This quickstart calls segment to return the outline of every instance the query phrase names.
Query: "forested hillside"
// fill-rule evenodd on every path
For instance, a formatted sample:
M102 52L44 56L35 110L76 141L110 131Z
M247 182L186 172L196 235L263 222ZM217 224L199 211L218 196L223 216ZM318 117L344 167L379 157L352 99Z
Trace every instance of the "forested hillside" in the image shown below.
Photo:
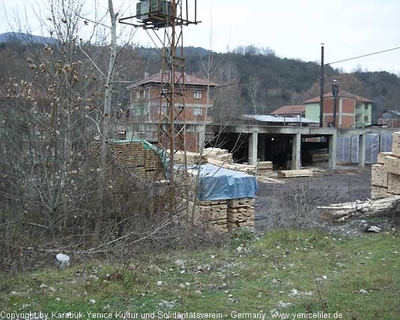
M284 58L280 58L270 48L259 48L251 46L237 48L229 53L214 53L202 48L185 47L185 64L186 72L206 76L221 85L212 92L215 103L214 115L217 119L228 108L232 114L249 113L267 114L284 105L299 104L311 97L319 95L319 88L320 68L318 63ZM399 109L397 101L400 101L400 80L397 75L386 72L368 72L340 73L338 69L326 65L325 72L325 92L330 92L333 79L339 80L340 89L357 94L375 101L375 106L373 114L374 120L386 109ZM142 78L145 72L156 73L161 69L161 51L153 48L136 47L126 46L120 53L122 57L118 73L119 80L118 91L115 95L117 108L123 108L128 105L128 96L125 90L128 82ZM17 39L13 38L7 42L0 43L0 79L7 79L12 76L24 75L25 80L29 75L23 68L33 47L41 46L43 44L27 45ZM87 46L92 53L96 52L100 60L104 53L105 47Z
M293 59L281 58L274 53L272 49L250 46L237 48L231 52L225 53L214 53L202 48L185 47L185 67L187 72L209 77L214 81L220 84L220 88L216 88L213 93L215 104L214 112L216 117L228 108L233 113L253 113L266 114L284 105L299 104L312 97L319 95L320 75L320 65L316 62L307 62ZM373 111L373 120L377 120L384 110L400 108L398 101L400 101L400 79L397 75L386 72L366 72L342 73L337 69L325 66L325 92L330 92L333 79L338 80L341 89L375 101L375 107ZM133 49L139 62L135 65L136 69L134 73L140 77L146 72L152 73L159 72L161 65L161 51L151 48L138 47Z

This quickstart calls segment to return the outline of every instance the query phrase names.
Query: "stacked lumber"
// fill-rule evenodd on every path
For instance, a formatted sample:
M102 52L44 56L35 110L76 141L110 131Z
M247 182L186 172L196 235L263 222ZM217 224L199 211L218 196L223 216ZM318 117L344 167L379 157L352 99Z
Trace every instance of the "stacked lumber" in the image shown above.
M228 228L231 230L240 227L253 227L254 225L255 212L254 209L254 204L255 198L241 198L237 199L228 200L227 207L227 212Z
M120 179L128 178L129 173L136 177L144 179L165 179L164 172L159 156L154 149L145 147L141 141L129 141L123 142L119 141L111 143L111 150L113 154L116 166L121 169L120 172Z
M210 201L199 201L199 212L200 216L204 218L210 225L212 229L222 232L228 232L227 205L227 200L212 200Z
M376 199L381 198L387 195L388 177L388 173L384 165L385 164L381 164L377 163L379 164L373 164L371 167L371 197L372 199Z
M255 198L242 198L240 199L218 200L204 200L197 203L194 220L197 223L205 223L209 225L211 230L215 230L224 233L236 228L245 226L250 227L254 227L254 219L255 213L254 206ZM193 209L193 202L189 200L188 204L189 214L191 214Z
M194 152L186 151L186 161L188 165L195 165L200 163L201 159L199 153ZM184 164L184 160L185 154L184 152L179 150L174 153L174 163L177 164Z
M203 151L202 155L203 159L207 160L208 159L213 159L225 162L226 163L233 163L233 157L231 153L228 153L228 150L219 148L215 148L213 147L211 148L204 148Z
M273 170L273 162L271 161L259 161L257 167L257 174L260 175L265 175L271 173Z
M228 164L223 161L211 158L207 158L207 162L215 165L220 167L236 171L240 171L251 175L255 175L256 173L256 166L250 165L241 164L235 163Z
M400 158L400 132L394 132L392 135L392 150L391 152L394 157Z
M298 170L279 170L278 173L278 177L281 178L286 178L305 177L309 177L313 176L313 171L309 169L300 169Z
M324 162L329 161L329 154L327 149L326 148L322 149L308 150L308 157L311 163L313 163Z
M256 166L234 163L232 154L227 152L229 150L218 148L205 148L201 157L199 153L191 152L186 151L186 160L188 165L202 164L206 163L210 163L218 166L224 168L236 171L240 171L248 174L255 175L257 170ZM174 163L179 164L184 164L184 154L181 150L174 153ZM269 170L272 171L272 162L266 161L265 164L265 170Z
M390 152L380 152L378 155L377 159L377 163L380 164L384 164L385 157L388 156L392 155L392 153Z
M394 194L396 195L400 195L400 132L394 132L392 135L392 152L383 152L378 154L378 163L373 165L371 171L371 199L377 199L389 196Z
M385 198L374 200L359 201L353 202L333 204L329 206L319 206L318 208L322 210L326 214L330 214L334 221L340 222L356 216L367 216L378 212L386 209L392 205L395 201L400 200L400 195L392 195Z
M187 164L191 165L207 163L214 160L220 163L229 164L233 163L233 157L231 153L228 153L228 150L219 148L205 148L202 154L195 152L186 151L186 158ZM185 152L178 150L174 154L174 162L177 164L183 164L184 162Z

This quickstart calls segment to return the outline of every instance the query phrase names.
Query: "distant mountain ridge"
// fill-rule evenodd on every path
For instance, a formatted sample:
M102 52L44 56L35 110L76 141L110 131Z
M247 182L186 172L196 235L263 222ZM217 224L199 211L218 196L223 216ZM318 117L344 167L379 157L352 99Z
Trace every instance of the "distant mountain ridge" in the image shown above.
M19 41L23 43L24 44L32 43L43 44L52 44L56 42L57 40L53 38L50 37L38 36L30 34L23 33L17 32L8 32L0 34L0 43L5 43L13 41Z

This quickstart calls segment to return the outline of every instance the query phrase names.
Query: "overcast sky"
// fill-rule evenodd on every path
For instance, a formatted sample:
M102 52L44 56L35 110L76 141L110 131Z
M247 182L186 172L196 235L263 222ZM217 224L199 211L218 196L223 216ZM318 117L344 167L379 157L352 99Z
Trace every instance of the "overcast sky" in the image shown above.
M389 49L400 47L400 0L337 0L331 1L319 0L198 0L198 19L202 23L184 28L184 45L198 46L220 52L233 49L239 46L253 45L274 50L277 56L311 61L320 62L321 43L325 43L325 63L332 62ZM15 12L19 12L20 20L26 21L25 12L27 12L33 34L40 35L42 31L34 21L38 18L33 14L34 10L43 18L46 14L45 10L37 10L41 6L34 3L43 0L0 0L2 8L0 19L0 33L11 31L8 21L13 20ZM400 49L388 52L331 65L344 71L353 71L357 68L367 71L387 71L400 75ZM136 0L114 0L115 7L123 6L122 16L128 16L130 7L134 15ZM144 31L138 30L133 41L146 46L153 46L149 36ZM106 6L108 0L98 0L100 5ZM188 0L189 4L194 4L194 0Z

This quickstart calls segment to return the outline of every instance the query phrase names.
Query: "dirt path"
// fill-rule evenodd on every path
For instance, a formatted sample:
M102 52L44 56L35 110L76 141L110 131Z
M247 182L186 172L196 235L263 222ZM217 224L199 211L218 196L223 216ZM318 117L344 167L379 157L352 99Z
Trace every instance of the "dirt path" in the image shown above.
M314 226L318 221L319 215L315 208L320 205L327 205L333 203L346 202L360 200L364 200L370 197L371 188L370 184L371 178L371 169L370 165L360 170L357 166L339 166L337 170L318 173L314 177L304 178L278 179L281 183L266 183L260 182L255 205L255 225L257 230L261 231L279 227L309 227Z

